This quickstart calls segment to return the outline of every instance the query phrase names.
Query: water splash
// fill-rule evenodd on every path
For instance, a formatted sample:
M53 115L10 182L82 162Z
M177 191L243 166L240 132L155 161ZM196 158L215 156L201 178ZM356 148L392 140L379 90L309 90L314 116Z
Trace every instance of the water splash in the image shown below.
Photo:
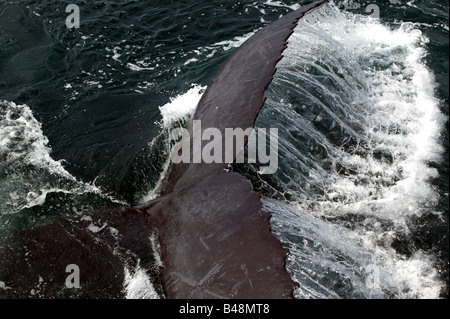
M48 138L44 135L40 122L34 117L30 108L26 105L18 105L12 102L0 101L0 156L2 160L0 164L0 216L13 215L23 210L43 205L50 194L80 195L90 194L119 205L126 204L116 200L103 192L93 184L86 183L79 181L64 168L63 161L55 161L51 156L51 150ZM84 205L67 208L70 213L79 212ZM92 207L87 204L86 210Z
M386 298L438 298L444 283L439 279L435 256L415 247L410 241L412 220L428 214L441 215L435 208L440 196L430 181L439 174L429 163L440 163L443 150L440 138L446 119L439 110L439 101L435 96L436 85L433 74L424 63L427 39L413 24L405 23L390 27L373 18L341 11L331 3L301 20L278 67L278 72L268 91L269 98L258 120L257 126L280 126L288 129L281 130L280 152L282 169L264 183L291 201L289 205L269 203L269 209L275 213L273 222L281 240L291 247L290 266L301 286L298 297ZM400 240L406 241L408 254L400 252L394 245Z

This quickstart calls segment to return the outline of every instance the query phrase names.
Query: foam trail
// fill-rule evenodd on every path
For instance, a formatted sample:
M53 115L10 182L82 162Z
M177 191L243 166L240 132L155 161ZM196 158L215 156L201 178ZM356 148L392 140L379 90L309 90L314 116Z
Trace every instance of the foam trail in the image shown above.
M256 33L260 29L255 29L254 31L232 38L232 39L220 41L209 46L200 47L192 51L193 54L195 54L201 58L205 57L208 59L212 58L215 54L221 51L228 51L239 47L247 40ZM200 59L195 58L191 58L185 62L185 66Z
M162 131L155 139L150 142L149 147L150 149L159 147L158 140L164 137L165 141L165 150L156 150L159 152L164 152L167 156L158 181L155 186L144 195L138 202L142 204L154 199L158 196L158 190L169 166L170 162L170 154L175 142L181 137L179 129L185 125L195 112L196 107L202 96L204 91L207 88L196 84L193 84L191 88L186 92L175 97L168 103L159 108L162 116L161 126Z
M302 6L299 4L287 5L281 2L281 1L268 0L263 4L270 6L276 7L289 8L292 10L296 10L300 8Z
M282 142L281 152L292 168L303 164L307 169L292 172L287 177L279 173L278 180L290 180L282 186L293 198L291 220L280 214L273 219L288 228L295 220L304 222L307 214L321 220L329 220L344 225L349 219L350 229L342 229L345 238L341 244L359 243L371 257L370 263L358 264L353 250L342 254L356 263L355 268L376 264L378 293L374 295L401 298L437 298L443 284L434 265L434 257L420 250L415 251L407 258L391 247L396 238L409 235L411 219L429 214L442 214L434 210L440 196L429 181L439 175L429 162L440 162L443 150L439 139L446 120L439 109L439 101L435 96L436 85L433 74L424 64L426 38L413 24L403 23L391 28L374 19L341 11L333 4L320 9L301 20L279 65L267 105L260 122L266 125L269 117L286 120L290 129ZM356 286L361 286L355 290L362 296L372 296L366 289L372 282L367 273L358 277L335 268L330 276L347 277ZM337 296L324 287L301 294ZM309 270L297 260L292 262L297 276ZM299 149L295 135L303 135L310 148ZM297 241L293 247L293 258L313 258L300 253ZM282 240L295 236L299 233L284 233ZM318 242L325 242L331 238L324 233ZM326 247L336 254L337 247ZM286 93L280 97L278 90L284 89ZM323 232L323 227L316 228L313 232ZM284 102L287 94L291 103ZM359 141L351 145L350 140ZM306 226L299 226L301 232Z
M195 111L195 109L205 89L206 88L199 85L194 84L188 91L173 98L172 98L170 102L159 108L162 116L162 128L169 129L173 127L176 122L183 120L188 120L192 115Z
M125 269L125 276L124 287L126 294L126 299L160 299L152 284L150 279L144 270L139 267L133 272L126 268Z
M240 47L241 45L258 31L258 29L251 32L250 32L241 36L237 36L230 40L221 41L214 44L213 47L219 47L223 48L223 50L227 51L231 49Z
M43 133L41 128L41 124L35 119L31 110L27 105L16 105L14 102L0 101L1 108L0 109L0 147L1 155L6 162L11 163L20 160L32 165L40 167L47 167L56 173L70 180L75 180L63 167L61 162L55 161L50 157L50 149L48 146L48 140Z
M93 193L119 204L124 204L103 193L98 187L79 181L64 168L61 161L55 161L51 156L51 149L48 145L49 141L43 132L41 124L34 116L30 108L26 105L18 105L12 102L0 101L0 157L3 161L0 165L0 171L5 174L6 178L0 179L0 215L16 213L23 209L43 205L48 194L53 193L78 194Z

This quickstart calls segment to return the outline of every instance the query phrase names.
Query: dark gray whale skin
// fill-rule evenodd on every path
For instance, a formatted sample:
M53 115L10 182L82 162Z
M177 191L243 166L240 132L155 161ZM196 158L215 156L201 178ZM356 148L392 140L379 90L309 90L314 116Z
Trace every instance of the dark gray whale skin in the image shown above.
M126 296L125 286L125 267L131 272L138 267L145 270L160 296L171 299L209 299L213 298L262 299L292 298L296 285L284 266L288 252L270 232L270 214L262 209L260 194L252 191L252 185L244 176L226 170L231 163L219 164L171 164L159 190L160 197L142 206L113 212L92 212L88 217L59 218L48 224L25 230L11 230L4 236L0 245L0 279L5 287L0 289L0 298L122 298ZM228 60L209 85L197 107L193 120L201 120L203 128L215 127L224 132L225 128L248 128L253 127L259 111L265 102L264 91L272 80L288 39L300 18L329 0L320 0L292 12L262 29L245 42ZM66 266L74 263L80 267L81 289L66 288ZM94 232L89 229L92 224L97 226L108 225ZM192 133L192 121L187 129Z

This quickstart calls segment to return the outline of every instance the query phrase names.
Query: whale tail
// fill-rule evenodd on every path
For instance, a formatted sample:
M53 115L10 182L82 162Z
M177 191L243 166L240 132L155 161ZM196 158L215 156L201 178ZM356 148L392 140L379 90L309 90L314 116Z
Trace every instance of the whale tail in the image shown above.
M1 289L0 293L9 297L27 297L38 296L96 298L122 298L126 293L123 287L128 268L141 268L145 270L158 294L167 298L251 298L255 299L292 298L296 285L284 266L288 252L270 232L270 214L262 209L259 193L253 192L251 183L243 176L226 170L231 162L209 164L205 163L193 164L183 163L171 165L159 191L161 197L141 207L114 212L96 212L80 217L58 219L49 224L26 230L12 230L4 237L0 249L0 278L8 289ZM217 128L222 134L228 128L240 128L244 130L253 126L265 99L264 92L276 71L276 66L299 19L312 10L329 1L321 0L290 13L259 31L241 46L228 60L209 85L197 107L193 120L201 120L205 127ZM78 265L80 272L80 289L71 289L67 285L67 265ZM192 121L186 129L193 134ZM231 157L236 160L237 152Z

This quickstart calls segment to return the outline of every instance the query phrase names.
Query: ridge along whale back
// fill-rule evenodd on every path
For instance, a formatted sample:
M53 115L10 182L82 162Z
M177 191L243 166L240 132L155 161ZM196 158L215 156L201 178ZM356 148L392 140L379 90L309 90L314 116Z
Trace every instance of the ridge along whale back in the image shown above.
M5 235L0 246L0 277L8 289L0 291L0 295L12 298L48 297L107 298L124 298L125 269L144 268L157 292L167 298L214 298L269 299L292 298L296 285L285 269L285 260L288 253L270 231L270 213L263 211L259 193L253 192L251 183L239 174L225 171L229 164L171 164L159 191L161 197L139 207L112 212L92 212L88 217L58 218L49 224L26 230L12 230ZM198 105L193 120L201 120L204 127L218 128L223 133L226 128L252 128L265 101L264 92L272 80L288 39L301 17L329 1L321 0L290 13L262 29L245 42L228 60L209 85ZM74 263L80 267L81 289L65 289L66 267ZM108 226L96 232L89 231L91 224ZM157 250L151 238L158 238L161 248ZM39 287L38 294L30 295L30 291ZM192 121L187 126L192 134ZM158 263L158 253L163 264Z

